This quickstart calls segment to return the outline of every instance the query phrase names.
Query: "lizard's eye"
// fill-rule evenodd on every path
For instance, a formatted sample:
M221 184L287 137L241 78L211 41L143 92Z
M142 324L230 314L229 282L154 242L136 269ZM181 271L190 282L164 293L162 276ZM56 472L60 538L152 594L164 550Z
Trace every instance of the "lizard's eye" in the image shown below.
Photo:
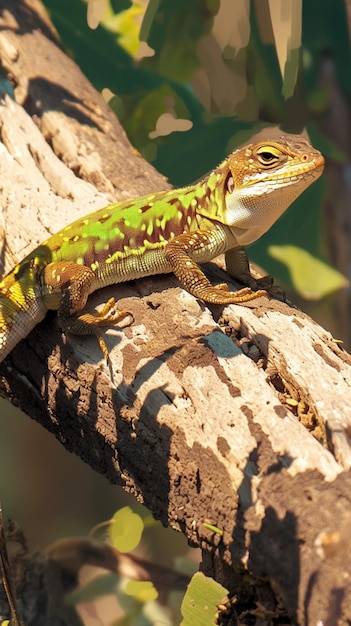
M263 165L268 166L275 165L279 160L280 154L275 148L268 146L262 146L257 151L257 155L259 162Z
M276 157L269 152L267 151L268 152L263 152L259 154L260 159L265 162L272 162L272 161L277 159L277 157Z
M233 177L230 173L227 177L226 182L225 188L227 193L232 194L235 186Z

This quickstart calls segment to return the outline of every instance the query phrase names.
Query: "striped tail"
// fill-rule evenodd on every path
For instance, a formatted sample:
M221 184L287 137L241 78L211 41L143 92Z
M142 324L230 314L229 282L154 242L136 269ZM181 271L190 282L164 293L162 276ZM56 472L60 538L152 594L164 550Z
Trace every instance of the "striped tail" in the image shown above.
M19 265L6 276L0 283L0 363L19 342L28 335L33 328L44 318L47 310L44 304L40 291L40 287L34 277L29 267Z

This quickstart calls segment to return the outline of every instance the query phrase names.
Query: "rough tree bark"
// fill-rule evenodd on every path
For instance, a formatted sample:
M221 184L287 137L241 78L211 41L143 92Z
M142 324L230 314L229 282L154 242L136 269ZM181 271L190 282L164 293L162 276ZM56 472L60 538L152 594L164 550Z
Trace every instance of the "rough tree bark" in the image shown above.
M136 323L124 330L107 332L112 364L108 369L93 338L66 339L58 328L56 316L51 313L0 365L0 392L53 433L64 445L107 478L135 495L165 524L183 532L192 543L203 548L203 570L234 592L238 583L238 570L249 570L254 580L269 579L277 599L281 598L292 621L301 624L349 624L351 619L351 565L347 555L351 539L351 476L351 359L326 331L301 312L277 301L260 301L248 306L206 307L182 290L172 276L150 278L96 293L89 301L89 309L117 294L120 307L132 312ZM0 0L0 52L3 80L0 107L0 158L3 243L0 257L4 271L52 232L73 219L117 199L167 187L166 181L131 148L117 120L76 66L58 47L53 30L41 6L33 0ZM220 268L207 267L212 279L224 280ZM222 537L205 528L204 521L223 529ZM33 597L29 623L42 624L39 612L33 619Z

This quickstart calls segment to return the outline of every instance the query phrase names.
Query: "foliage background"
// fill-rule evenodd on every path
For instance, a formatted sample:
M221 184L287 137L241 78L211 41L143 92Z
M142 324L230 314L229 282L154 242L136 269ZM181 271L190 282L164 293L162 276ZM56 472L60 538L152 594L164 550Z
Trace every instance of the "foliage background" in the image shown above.
M249 249L249 255L286 288L291 299L350 346L350 293L343 275L350 279L350 194L351 114L350 48L346 0L235 0L154 0L134 2L127 0L93 0L88 4L82 0L45 0L45 4L58 31L64 47L110 104L124 126L133 145L176 186L195 180L213 167L238 145L263 128L280 125L285 132L300 132L306 127L313 142L327 157L327 174L309 189L264 237ZM111 486L63 449L48 433L1 401L0 459L1 493L4 515L15 518L29 537L31 548L41 548L63 535L87 534L93 525L111 516L118 507L127 503L136 506L121 490ZM157 528L157 542L145 548L152 558L163 554L167 564L187 549L182 537ZM338 273L329 267L337 264Z

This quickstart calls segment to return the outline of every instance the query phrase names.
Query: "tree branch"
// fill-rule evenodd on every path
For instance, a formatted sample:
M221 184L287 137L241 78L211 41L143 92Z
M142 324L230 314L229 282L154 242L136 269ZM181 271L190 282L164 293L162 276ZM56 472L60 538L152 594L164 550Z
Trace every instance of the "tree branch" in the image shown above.
M70 450L112 482L121 485L145 504L160 521L182 532L204 551L203 569L232 590L239 565L257 577L267 576L283 598L290 616L299 623L326 623L333 609L335 618L351 619L350 563L346 558L350 536L350 475L341 471L351 466L351 359L328 333L301 312L277 301L210 309L182 290L173 276L149 278L99 291L89 299L89 310L117 293L120 307L133 313L136 322L125 330L107 332L112 366L106 367L94 338L68 339L61 334L55 314L49 314L0 366L0 392L49 430ZM14 98L4 93L0 104L3 246L1 259L5 270L49 235L77 217L117 199L167 187L165 180L131 148L116 118L74 64L57 46L50 24L35 2L1 1L0 53L4 77L14 87ZM223 536L216 535L204 526L206 522L222 529ZM212 279L220 277L221 270L212 265L207 268ZM340 590L338 603L332 603L334 589ZM319 441L310 434L304 423L318 435Z

